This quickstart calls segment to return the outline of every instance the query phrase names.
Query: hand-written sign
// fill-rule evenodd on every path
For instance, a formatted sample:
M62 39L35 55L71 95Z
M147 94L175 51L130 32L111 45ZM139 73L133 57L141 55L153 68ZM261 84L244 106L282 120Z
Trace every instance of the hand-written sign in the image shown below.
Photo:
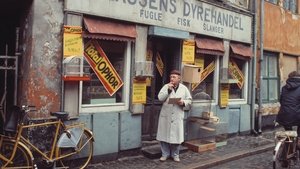
M182 62L189 63L194 63L195 57L195 41L191 40L185 40L183 43L182 54L182 58L183 56Z
M98 41L90 40L89 42L85 44L84 53L84 55L87 61L96 74L98 78L101 82L111 97L123 84L123 82L119 75L114 68L106 55L103 50L97 42Z
M140 81L134 80L133 85L132 104L133 102L133 104L140 103L146 103L146 81Z
M72 56L82 56L83 52L82 34L82 28L78 26L64 26L64 34L63 49L63 53L65 57Z

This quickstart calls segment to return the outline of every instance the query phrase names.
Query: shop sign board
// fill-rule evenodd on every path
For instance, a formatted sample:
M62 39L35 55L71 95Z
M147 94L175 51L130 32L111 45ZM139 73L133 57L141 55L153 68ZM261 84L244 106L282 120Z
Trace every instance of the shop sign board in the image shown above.
M207 35L224 39L239 41L247 43L251 43L251 30L252 16L239 13L197 0L122 0L65 0L65 8L67 11L71 11L89 14L102 17L111 18L137 23L157 26Z
M228 69L229 71L229 72L233 78L237 80L237 84L240 89L242 89L245 79L244 76L242 72L239 68L235 61L231 60L230 60Z
M93 40L89 40L85 45L84 51L84 55L87 61L96 74L98 78L101 82L111 97L123 84L123 82L119 75L111 63L101 47L100 46L97 41Z

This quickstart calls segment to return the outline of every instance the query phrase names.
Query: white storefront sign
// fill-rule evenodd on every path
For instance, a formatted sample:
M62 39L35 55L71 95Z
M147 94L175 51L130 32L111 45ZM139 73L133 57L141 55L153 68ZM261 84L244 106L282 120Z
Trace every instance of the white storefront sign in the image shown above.
M238 41L249 43L251 43L251 25L252 17L224 9L196 0L65 0L65 9L68 11L72 11L110 18L113 18L132 22L158 26L175 29L222 38Z

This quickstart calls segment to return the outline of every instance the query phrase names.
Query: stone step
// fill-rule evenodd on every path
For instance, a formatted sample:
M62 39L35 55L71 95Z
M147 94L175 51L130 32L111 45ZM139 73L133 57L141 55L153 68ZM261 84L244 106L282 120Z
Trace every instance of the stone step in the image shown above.
M161 156L161 151L160 144L154 144L156 145L147 146L142 148L141 150L145 157L152 159L160 158ZM181 145L180 152L180 153L184 153L184 152L188 151L188 148L184 146Z

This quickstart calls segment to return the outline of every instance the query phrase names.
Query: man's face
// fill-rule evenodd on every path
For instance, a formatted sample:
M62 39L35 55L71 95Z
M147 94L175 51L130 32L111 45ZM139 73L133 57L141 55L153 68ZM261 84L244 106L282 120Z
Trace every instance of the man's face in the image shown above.
M180 75L175 74L171 74L170 77L170 82L174 85L178 85L180 81Z

